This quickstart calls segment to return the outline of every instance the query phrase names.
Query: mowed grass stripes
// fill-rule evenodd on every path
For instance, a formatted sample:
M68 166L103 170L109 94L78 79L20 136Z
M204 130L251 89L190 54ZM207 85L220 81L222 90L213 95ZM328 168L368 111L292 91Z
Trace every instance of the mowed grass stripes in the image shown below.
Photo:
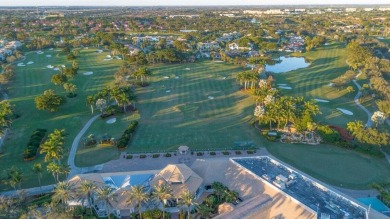
M3 148L5 152L0 155L0 165L3 170L13 166L20 168L25 176L22 188L28 185L30 187L38 185L37 178L30 170L34 163L43 162L44 155L38 155L35 161L27 162L23 161L23 151L33 131L38 128L46 128L49 132L55 129L65 129L68 135L64 144L65 152L63 162L66 162L68 152L71 144L74 138L85 123L91 116L90 108L86 104L86 96L94 93L109 83L113 80L113 75L120 64L122 60L113 60L105 62L103 60L108 53L106 52L99 54L94 49L82 50L77 61L80 67L79 74L70 82L76 84L78 97L74 98L67 98L67 102L62 106L58 112L51 113L44 111L36 111L34 98L43 93L44 90L53 89L59 94L65 97L66 94L62 86L56 86L51 83L51 79L52 75L59 72L45 67L48 65L56 66L61 65L71 66L72 62L66 60L66 56L55 50L44 50L44 54L39 54L32 52L26 54L26 59L22 61L25 64L31 60L35 63L21 67L16 67L15 79L8 88L10 101L15 107L15 111L20 117L13 122L11 133L8 137ZM53 183L52 176L45 173L43 179L43 183ZM86 76L81 73L91 71L95 74ZM5 189L1 185L0 190ZM51 55L51 57L46 57L46 55Z
M205 61L199 63L161 66L153 69L153 76L151 86L136 90L139 97L138 109L141 115L139 127L128 148L128 152L144 152L176 150L179 145L187 145L194 149L210 150L219 149L231 149L234 145L234 141L255 141L259 145L259 137L249 124L253 110L254 105L253 98L241 91L235 80L235 74L244 69L236 66L219 63Z
M328 124L337 125L345 127L348 122L358 120L367 121L367 115L359 108L354 103L353 98L357 91L348 94L346 90L344 89L339 90L333 87L329 86L332 80L345 73L348 69L346 62L346 50L343 44L331 44L331 45L318 48L315 50L301 55L312 61L312 63L310 67L275 75L278 83L285 83L292 87L292 90L281 90L282 93L297 96L302 96L311 99L317 98L329 100L329 103L318 103L322 112L322 114L316 116L316 120L321 123ZM346 109L354 113L354 116L346 115L337 110L336 108L341 108ZM356 89L352 82L350 85Z

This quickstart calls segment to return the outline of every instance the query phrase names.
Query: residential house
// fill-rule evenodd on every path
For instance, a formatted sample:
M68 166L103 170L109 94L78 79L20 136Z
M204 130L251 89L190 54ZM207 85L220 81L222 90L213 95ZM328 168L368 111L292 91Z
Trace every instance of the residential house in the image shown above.
M201 51L205 51L216 50L220 49L220 48L219 44L215 41L213 41L209 43L207 42L208 43L203 43L201 42L197 44L197 49Z

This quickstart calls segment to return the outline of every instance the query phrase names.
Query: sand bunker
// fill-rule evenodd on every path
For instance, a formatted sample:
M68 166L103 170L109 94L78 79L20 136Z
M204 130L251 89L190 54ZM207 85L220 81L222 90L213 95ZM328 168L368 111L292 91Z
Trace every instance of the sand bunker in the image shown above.
M166 90L166 93L170 93L172 91L170 90Z
M224 61L222 61L215 61L213 62L220 63Z
M29 61L28 63L27 61L27 65L33 64L34 62L33 61Z
M212 96L208 96L208 99L212 99L211 100L215 98Z
M47 58L53 57L50 55L46 55Z
M291 90L292 88L293 87L285 86L279 86L278 88L282 89Z
M177 77L176 75L175 79L179 79L178 75Z
M61 65L62 69L63 68L67 67L65 65Z
M57 71L59 70L59 68L55 68L52 70Z
M112 58L111 55L107 55L106 58Z
M222 77L223 80L227 79L225 78L227 77Z
M45 52L39 51L35 52L38 54L43 54Z
M317 102L325 102L323 103L328 102L330 102L328 100L320 99L315 98L314 100Z
M104 51L102 50L97 50L97 53L102 53Z
M189 68L185 68L185 70L192 70Z
M169 79L169 77L167 76L162 77L165 79Z
M83 75L92 75L94 73L92 72L87 72L83 73Z
M331 87L333 86L333 83L329 83L328 86Z
M112 124L116 122L116 118L112 118L106 121L107 124Z
M26 65L23 63L19 63L18 62L17 66L21 67Z
M53 48L49 48L49 50L53 50Z
M118 56L115 56L116 59L121 60L122 58Z
M50 65L45 66L48 68L54 68L54 66Z
M108 61L113 59L112 58L105 58L104 61Z
M279 86L287 86L287 84L276 84Z
M345 109L339 108L335 108L338 110L347 115L353 115L353 112L350 111Z

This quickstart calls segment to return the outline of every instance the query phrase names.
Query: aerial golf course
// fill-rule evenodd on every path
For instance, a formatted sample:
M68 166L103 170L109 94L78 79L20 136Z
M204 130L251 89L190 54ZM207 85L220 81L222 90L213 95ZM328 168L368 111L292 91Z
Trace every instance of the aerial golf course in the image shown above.
M239 89L239 85L235 79L235 75L244 69L239 66L210 61L199 61L191 64L169 64L150 67L153 74L149 81L151 85L135 89L138 100L136 104L137 111L115 116L115 123L106 123L110 118L96 120L83 136L107 134L114 138L119 138L130 121L139 120L139 127L125 151L129 153L140 153L173 151L183 144L197 150L222 150L234 148L234 141L253 141L257 146L266 147L271 154L297 168L325 182L338 186L355 189L367 189L372 182L390 180L390 169L384 159L371 157L352 151L334 146L321 144L316 146L296 144L271 143L260 136L259 132L249 124L253 116L254 98ZM29 138L33 131L38 128L46 128L49 132L55 129L65 129L68 134L64 145L65 151L64 162L66 162L68 150L74 138L86 122L93 116L89 107L86 103L86 97L112 83L114 79L113 75L123 60L104 60L108 52L97 53L95 49L81 50L78 62L80 67L79 73L71 82L77 85L77 98L67 98L67 102L56 112L38 111L35 107L34 98L45 90L52 89L65 97L65 92L61 86L55 86L50 80L55 71L47 66L72 65L61 53L55 50L44 50L42 55L31 51L23 62L27 66L16 66L16 77L9 90L9 97L20 117L13 122L12 131L5 143L4 153L0 155L0 166L15 166L21 169L25 176L24 182L32 186L38 186L36 176L29 171L33 163L42 162L44 155L38 154L34 161L24 161L22 155ZM303 55L313 63L307 68L275 75L276 83L287 84L293 89L281 91L290 95L322 99L330 102L318 102L322 113L316 117L316 121L345 127L347 122L358 120L367 121L367 115L354 105L353 98L356 92L339 91L329 86L330 81L347 70L345 49L339 44L332 44ZM118 158L120 153L115 146L101 146L86 148L80 142L75 162L79 166L88 166L100 164ZM52 176L44 172L44 183L53 183ZM353 115L344 114L335 108L340 108L351 111ZM84 76L83 72L94 72ZM94 114L101 113L96 109ZM29 61L35 63L27 65Z

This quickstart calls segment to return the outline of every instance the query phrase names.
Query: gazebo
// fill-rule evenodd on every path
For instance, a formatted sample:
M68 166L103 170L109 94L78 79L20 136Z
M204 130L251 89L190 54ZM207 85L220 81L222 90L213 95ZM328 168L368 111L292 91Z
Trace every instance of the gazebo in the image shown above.
M184 155L189 154L190 150L188 146L182 145L183 146L179 146L178 151L179 154Z

